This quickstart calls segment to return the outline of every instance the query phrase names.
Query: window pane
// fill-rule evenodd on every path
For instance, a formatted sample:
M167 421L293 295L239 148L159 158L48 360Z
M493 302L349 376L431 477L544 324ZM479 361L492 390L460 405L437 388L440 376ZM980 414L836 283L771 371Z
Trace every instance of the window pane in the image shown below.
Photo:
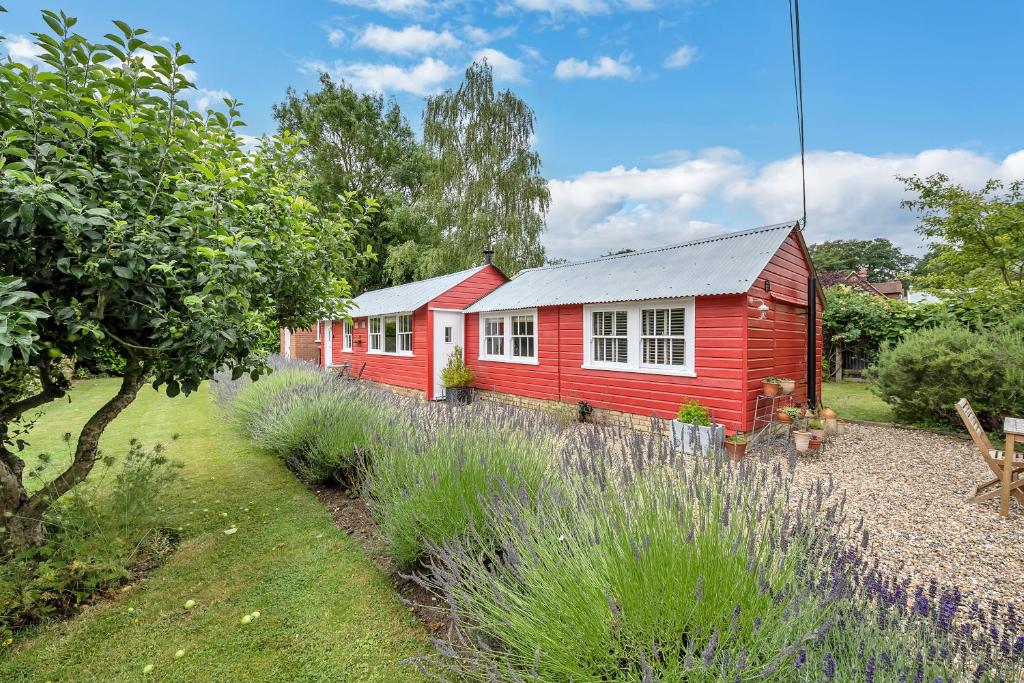
M395 317L388 317L384 319L384 352L393 353L397 351L396 341L397 321Z
M685 336L685 309L679 308L677 309L671 309L671 321L669 333L673 336Z

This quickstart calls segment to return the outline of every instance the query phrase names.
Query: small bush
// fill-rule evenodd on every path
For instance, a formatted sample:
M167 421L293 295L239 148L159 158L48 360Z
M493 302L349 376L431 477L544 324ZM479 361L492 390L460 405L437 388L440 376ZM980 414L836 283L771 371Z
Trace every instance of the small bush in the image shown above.
M441 371L441 378L443 386L450 388L459 388L469 386L475 378L475 373L465 365L463 354L462 346L456 346L446 365Z
M708 410L697 401L693 400L682 404L677 414L677 420L687 424L692 424L696 423L702 426L707 426L711 425Z
M883 349L870 373L874 391L892 407L894 415L901 421L964 428L954 405L961 398L967 398L987 429L1000 430L1004 416L1024 414L1024 335L1024 323L1014 320L991 329L975 331L956 325L947 325L911 333L895 345Z
M253 434L258 427L258 423L278 394L287 390L298 387L314 387L331 379L313 366L298 364L292 365L280 365L274 368L272 372L254 381L244 382L236 391L230 402L230 414L236 422L246 433Z
M0 635L50 617L66 615L139 572L150 568L171 550L178 534L160 526L160 512L154 503L176 477L181 464L166 458L162 445L147 450L138 440L133 440L124 459L103 457L94 476L63 497L46 515L47 543L42 547L23 550L0 565ZM32 470L33 477L40 475L50 458L42 457L43 465Z
M554 428L535 415L504 406L475 405L471 411L451 411L441 406L427 406L411 411L399 424L392 438L382 438L372 449L372 463L366 472L366 497L393 559L402 567L410 567L420 560L430 544L440 544L460 537L473 527L489 543L495 541L485 526L484 501L500 485L510 487L527 499L533 498L545 471L555 457Z

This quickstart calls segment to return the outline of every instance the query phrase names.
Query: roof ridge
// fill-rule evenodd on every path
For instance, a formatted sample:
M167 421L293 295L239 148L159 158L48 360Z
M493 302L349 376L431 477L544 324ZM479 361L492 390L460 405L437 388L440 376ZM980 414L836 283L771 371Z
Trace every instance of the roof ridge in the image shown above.
M465 273L469 273L483 269L488 264L484 264L466 269L436 276L420 280L415 280L408 282L381 288L364 291L354 299L367 294L377 293L400 288L412 285L418 285L440 279L447 278Z
M518 278L522 273L545 270L552 270L614 259L624 258L659 252L711 242L740 237L750 234L784 228L791 228L799 224L797 220L776 223L743 230L733 231L696 239L684 242L625 253L593 258L584 260L561 264L556 264L520 270L515 277Z

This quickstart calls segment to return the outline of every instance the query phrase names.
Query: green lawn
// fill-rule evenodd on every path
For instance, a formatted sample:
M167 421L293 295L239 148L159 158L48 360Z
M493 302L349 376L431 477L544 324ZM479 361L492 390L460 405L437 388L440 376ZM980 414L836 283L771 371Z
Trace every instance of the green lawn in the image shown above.
M894 418L890 407L870 391L868 383L860 382L826 382L822 384L823 403L835 410L841 419L881 422L893 422Z
M166 499L152 501L168 511L168 526L183 526L185 538L179 548L140 584L92 607L67 622L45 625L21 636L0 657L0 681L106 681L139 680L147 663L156 666L147 679L165 681L402 681L418 679L410 668L395 666L398 659L430 648L425 631L398 599L389 582L355 542L334 526L323 506L273 456L253 449L222 420L204 388L196 396L169 399L148 388L108 429L101 446L110 453L122 452L131 437L168 444L168 454L185 462L181 481ZM53 403L34 431L30 462L41 451L64 453L61 434L77 430L92 411L116 390L116 380L95 380L76 385L70 402ZM262 616L247 626L240 623L241 617L258 609ZM188 598L198 601L193 611L182 608ZM239 528L232 536L222 532L233 524ZM179 648L187 653L180 660L173 657Z

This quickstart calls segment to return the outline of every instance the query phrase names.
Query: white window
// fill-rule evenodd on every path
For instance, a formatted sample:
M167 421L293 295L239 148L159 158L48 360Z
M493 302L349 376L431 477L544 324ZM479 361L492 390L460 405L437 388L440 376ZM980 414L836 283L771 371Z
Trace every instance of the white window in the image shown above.
M584 307L584 368L601 369L688 376L695 376L694 340L695 328L694 299L673 300L602 305L589 305Z
M368 323L369 325L369 350L378 352L382 350L381 318L370 318Z
M480 314L480 340L479 359L484 360L534 364L538 363L537 316L536 310Z
M444 343L452 343L453 337L453 328L450 326L444 326Z
M343 321L343 332L342 351L352 351L352 334L353 330L351 321L345 320L347 321Z
M413 355L412 334L412 314L398 314L369 318L369 352L399 355Z
M624 364L628 363L628 311L624 310L592 311L591 336L592 358L595 363L607 363Z

